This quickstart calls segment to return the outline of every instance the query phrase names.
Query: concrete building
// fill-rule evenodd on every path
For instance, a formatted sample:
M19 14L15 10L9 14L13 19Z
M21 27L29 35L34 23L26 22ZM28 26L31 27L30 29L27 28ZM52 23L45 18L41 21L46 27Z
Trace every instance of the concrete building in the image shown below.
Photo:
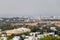
M28 36L30 37L23 39L26 40L37 40L37 38L33 36Z
M31 30L26 28L17 28L19 29L7 30L5 31L7 35L7 36L11 36L13 34L17 34L15 35L19 34L22 34L28 32L32 31Z
M20 37L18 36L14 36L12 40L20 40Z

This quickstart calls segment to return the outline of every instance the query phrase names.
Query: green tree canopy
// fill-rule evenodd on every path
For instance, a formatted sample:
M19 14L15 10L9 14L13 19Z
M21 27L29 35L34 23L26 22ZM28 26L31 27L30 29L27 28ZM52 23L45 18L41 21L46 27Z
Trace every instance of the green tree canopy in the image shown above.
M48 36L44 38L40 38L40 40L60 40L60 38L52 36Z

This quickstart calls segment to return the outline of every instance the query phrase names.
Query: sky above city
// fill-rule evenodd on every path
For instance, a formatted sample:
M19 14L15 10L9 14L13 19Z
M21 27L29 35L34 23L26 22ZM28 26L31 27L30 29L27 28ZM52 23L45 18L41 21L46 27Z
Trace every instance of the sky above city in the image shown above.
M60 16L60 0L0 0L0 17L9 17L22 16Z

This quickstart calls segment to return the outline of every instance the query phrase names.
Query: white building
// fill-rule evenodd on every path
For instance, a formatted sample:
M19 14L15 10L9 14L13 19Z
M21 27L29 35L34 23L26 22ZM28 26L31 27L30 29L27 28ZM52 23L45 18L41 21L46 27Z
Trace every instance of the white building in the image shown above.
M44 35L42 34L38 35L37 34L37 38L44 38Z
M0 40L7 40L7 37L1 37Z
M18 36L13 36L15 37L11 40L20 40L20 37Z
M50 29L56 31L56 27L50 27Z
M25 40L37 40L37 38L33 36L30 36L24 39Z

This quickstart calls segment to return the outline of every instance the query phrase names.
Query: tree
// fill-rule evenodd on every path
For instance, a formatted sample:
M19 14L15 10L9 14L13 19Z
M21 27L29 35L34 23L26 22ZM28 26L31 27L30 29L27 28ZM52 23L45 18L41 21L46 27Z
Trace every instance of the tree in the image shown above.
M38 27L34 25L34 26L29 27L33 33L34 32L35 32L39 30L39 27Z
M52 36L48 36L44 38L40 38L40 40L60 40L60 38Z

